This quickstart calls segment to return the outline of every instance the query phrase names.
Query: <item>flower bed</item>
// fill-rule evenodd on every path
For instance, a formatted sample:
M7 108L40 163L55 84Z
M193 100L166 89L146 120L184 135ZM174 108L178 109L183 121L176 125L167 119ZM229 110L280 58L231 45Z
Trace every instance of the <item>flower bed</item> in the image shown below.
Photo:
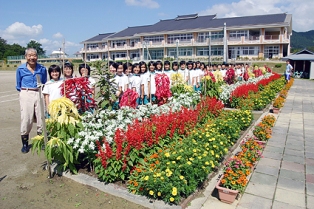
M145 158L157 149L163 149L174 141L179 137L186 137L197 125L202 123L207 117L220 115L219 114L223 107L222 103L216 99L206 98L197 105L195 109L182 108L182 110L177 112L172 112L160 115L153 115L148 119L141 121L136 119L133 123L129 125L126 131L119 129L115 132L114 144L113 142L111 146L105 138L102 142L97 142L98 146L97 146L99 153L97 154L97 158L94 162L96 166L96 173L98 174L99 178L107 182L111 182L119 180L126 180L130 174L138 163L143 163L143 159Z
M241 151L234 156L229 159L225 164L224 170L222 176L216 186L218 190L219 197L221 201L231 204L235 199L238 193L243 193L249 181L250 175L254 167L259 160L262 156L262 152L265 146L265 144L261 139L256 137L256 135L260 136L262 135L268 138L268 133L264 132L262 133L259 131L260 127L263 127L263 131L266 126L271 131L270 127L273 127L275 122L275 117L272 115L267 115L262 118L260 123L254 127L254 131L252 132L257 132L258 134L254 133L254 136L250 137L246 140L242 142L240 147Z
M278 91L282 88L284 84L284 80L279 78L281 77L277 73L267 78L266 78L255 83L248 84L239 86L233 91L231 95L230 102L231 106L240 109L261 110L267 106L275 97Z
M133 193L144 195L150 198L164 200L165 202L178 204L182 198L185 198L194 192L199 186L215 168L219 166L228 150L238 139L241 131L249 126L252 120L252 113L249 111L223 111L217 119L210 119L203 125L194 129L188 137L175 136L170 144L166 145L146 157L143 162L136 165L129 178L128 185L128 189Z

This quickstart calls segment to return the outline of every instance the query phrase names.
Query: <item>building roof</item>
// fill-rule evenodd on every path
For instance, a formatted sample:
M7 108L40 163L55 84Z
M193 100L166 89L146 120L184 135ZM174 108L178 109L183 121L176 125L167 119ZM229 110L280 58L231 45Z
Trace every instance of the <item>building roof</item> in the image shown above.
M223 18L216 18L216 15L198 16L194 18L184 18L176 19L183 16L179 16L175 19L161 20L157 23L148 27L144 33L163 32L167 31L186 30L200 29L215 28L223 28L225 22L227 27L246 26L258 25L262 25L284 23L286 19L287 14L283 13L279 14L262 15L252 16L237 17ZM136 32L139 33L141 32Z
M99 41L105 39L116 39L136 37L147 35L164 33L163 34L175 31L191 30L208 30L217 28L223 29L224 23L226 23L227 28L233 27L234 28L250 27L255 26L258 28L262 25L276 25L280 24L282 26L291 26L291 14L281 13L279 14L273 14L250 16L236 17L222 18L218 18L214 15L198 16L198 14L180 15L173 19L162 20L152 25L129 27L116 33L99 34L99 35L85 41L83 42L88 42Z
M310 54L314 55L314 52L307 50L308 49L304 49L298 52L294 53L295 55L302 54Z
M298 61L302 60L307 61L314 61L314 55L312 54L294 54L287 56L281 59L284 60L293 60Z
M307 61L314 61L314 52L310 51L306 49L304 49L300 51L290 55L282 58L282 60L286 61L287 60L293 60L298 61L302 60Z
M98 35L84 41L82 42L93 42L97 41L97 42L101 41L106 38L114 34L115 33L106 33L102 34L98 34Z
M139 33L145 32L148 30L146 29L152 26L150 25L147 25L143 26L139 26L129 27L125 29L110 36L110 39L117 38L127 37L134 36L134 34Z

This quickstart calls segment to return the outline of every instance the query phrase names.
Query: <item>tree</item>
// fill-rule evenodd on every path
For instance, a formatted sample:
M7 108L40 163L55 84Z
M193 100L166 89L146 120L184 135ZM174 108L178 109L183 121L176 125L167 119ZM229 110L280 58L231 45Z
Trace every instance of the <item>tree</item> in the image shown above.
M42 44L40 44L40 43L33 40L32 40L27 44L27 48L33 48L37 50L37 54L40 55L45 55L46 51L44 49L43 51Z
M5 59L4 54L6 50L7 45L7 41L5 40L0 37L0 60L4 59L4 57Z
M24 55L25 51L26 48L21 46L18 44L15 43L11 45L7 45L4 55L4 59L5 58L9 56L17 56Z

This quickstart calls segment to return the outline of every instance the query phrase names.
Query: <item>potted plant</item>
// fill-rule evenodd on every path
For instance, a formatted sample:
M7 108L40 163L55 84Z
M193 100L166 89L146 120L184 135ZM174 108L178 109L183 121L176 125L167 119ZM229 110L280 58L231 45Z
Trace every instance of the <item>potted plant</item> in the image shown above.
M234 156L227 161L225 165L224 173L216 185L217 191L218 189L219 198L222 202L229 203L229 204L233 203L239 193L243 192L248 182L247 177L251 172L251 169L243 163L241 159L237 156Z
M279 96L274 100L273 105L273 113L277 114L279 111L281 107L282 109L285 99Z
M262 141L266 142L271 136L272 131L270 127L269 126L264 124L264 123L261 122L255 126L253 132L254 136L259 140L257 141Z

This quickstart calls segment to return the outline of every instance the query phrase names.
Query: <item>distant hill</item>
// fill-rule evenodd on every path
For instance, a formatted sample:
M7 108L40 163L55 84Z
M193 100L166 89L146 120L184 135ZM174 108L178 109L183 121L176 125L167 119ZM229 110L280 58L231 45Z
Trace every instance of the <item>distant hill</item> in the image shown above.
M303 32L298 32L294 31L292 32L291 41L292 52L293 52L306 48L310 50L310 51L314 51L314 30L309 30L311 31Z

